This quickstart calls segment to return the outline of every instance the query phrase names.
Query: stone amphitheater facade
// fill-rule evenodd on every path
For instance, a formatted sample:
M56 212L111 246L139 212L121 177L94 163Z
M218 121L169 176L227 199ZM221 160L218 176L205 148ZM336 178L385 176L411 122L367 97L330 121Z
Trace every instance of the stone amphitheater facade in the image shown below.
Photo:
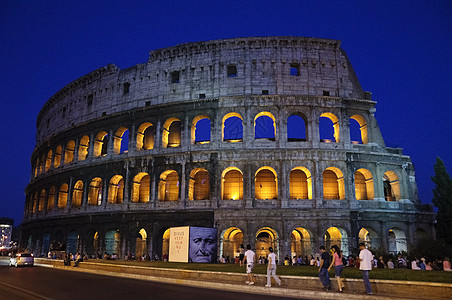
M65 244L68 252L82 251L91 254L116 253L121 257L131 253L160 257L168 251L168 228L178 226L202 226L218 228L218 255L235 257L240 244L251 244L259 256L267 255L269 246L275 247L278 257L314 254L320 245L340 245L345 254L352 253L360 241L365 241L372 250L384 252L409 251L420 237L434 234L434 214L430 206L421 204L418 198L413 163L400 149L386 147L374 115L376 102L362 89L350 62L338 40L297 37L252 37L189 43L152 51L147 62L121 70L116 65L107 65L71 82L46 102L37 118L36 146L31 158L32 168L31 180L27 188L21 245L39 254L47 252L52 241Z

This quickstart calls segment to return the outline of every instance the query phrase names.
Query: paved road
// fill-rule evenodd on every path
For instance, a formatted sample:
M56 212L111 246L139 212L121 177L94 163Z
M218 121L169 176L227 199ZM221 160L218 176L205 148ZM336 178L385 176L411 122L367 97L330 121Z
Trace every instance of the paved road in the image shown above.
M98 300L105 299L157 299L173 299L177 300L194 299L209 300L207 299L222 300L241 299L258 300L294 299L236 292L232 292L152 282L148 281L115 277L41 267L28 267L14 268L7 265L8 261L0 261L0 299L5 300L28 299L81 299L85 300L94 299Z

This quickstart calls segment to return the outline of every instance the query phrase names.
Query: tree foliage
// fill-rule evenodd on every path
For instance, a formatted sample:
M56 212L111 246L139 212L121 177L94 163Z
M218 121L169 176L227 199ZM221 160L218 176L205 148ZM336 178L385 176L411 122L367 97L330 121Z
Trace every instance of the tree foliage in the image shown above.
M450 177L442 160L438 156L436 163L434 166L435 175L430 179L435 183L435 187L433 191L433 204L438 208L438 212L436 218L436 226L437 238L445 240L446 244L452 245L452 181Z

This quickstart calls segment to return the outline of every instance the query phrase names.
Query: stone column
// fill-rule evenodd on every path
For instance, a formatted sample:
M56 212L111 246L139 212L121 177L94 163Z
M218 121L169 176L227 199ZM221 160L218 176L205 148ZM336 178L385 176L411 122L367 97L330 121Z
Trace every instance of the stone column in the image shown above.
M184 208L186 205L186 177L187 177L185 173L185 163L186 165L185 159L181 164L181 184L180 191L179 208Z

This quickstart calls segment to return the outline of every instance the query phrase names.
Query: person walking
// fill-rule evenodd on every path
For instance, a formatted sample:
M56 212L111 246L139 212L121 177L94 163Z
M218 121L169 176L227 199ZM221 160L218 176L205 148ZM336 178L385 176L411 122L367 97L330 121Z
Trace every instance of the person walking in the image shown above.
M319 248L321 252L321 258L319 268L319 277L321 282L324 287L323 289L326 290L330 290L331 288L329 275L328 270L328 268L330 264L330 256L326 251L325 247L324 246L320 246Z
M270 253L268 256L267 278L267 285L266 283L265 287L271 287L271 278L272 276L280 287L281 285L281 281L276 275L276 256L273 252L273 248L271 246L269 249Z
M246 260L246 271L248 278L248 279L245 283L249 284L250 285L254 285L254 276L252 272L252 271L254 267L255 257L255 251L254 253L251 249L251 247L248 243L247 247L247 251L244 254L244 256Z
M335 245L330 248L333 252L333 258L331 263L328 269L328 272L334 265L335 271L335 277L337 281L338 287L337 293L338 292L342 292L345 285L344 284L341 277L341 274L344 268L344 266L342 260L343 257L341 252L338 246L336 245Z
M364 243L359 243L360 252L359 257L360 266L359 268L362 272L363 279L365 288L366 289L366 293L370 295L373 294L372 291L369 279L369 273L372 269L372 262L373 256L371 252L367 249L366 248Z
M245 251L244 246L245 245L241 244L239 250L239 262L240 266L243 266L244 264L244 257L245 257L244 255Z

